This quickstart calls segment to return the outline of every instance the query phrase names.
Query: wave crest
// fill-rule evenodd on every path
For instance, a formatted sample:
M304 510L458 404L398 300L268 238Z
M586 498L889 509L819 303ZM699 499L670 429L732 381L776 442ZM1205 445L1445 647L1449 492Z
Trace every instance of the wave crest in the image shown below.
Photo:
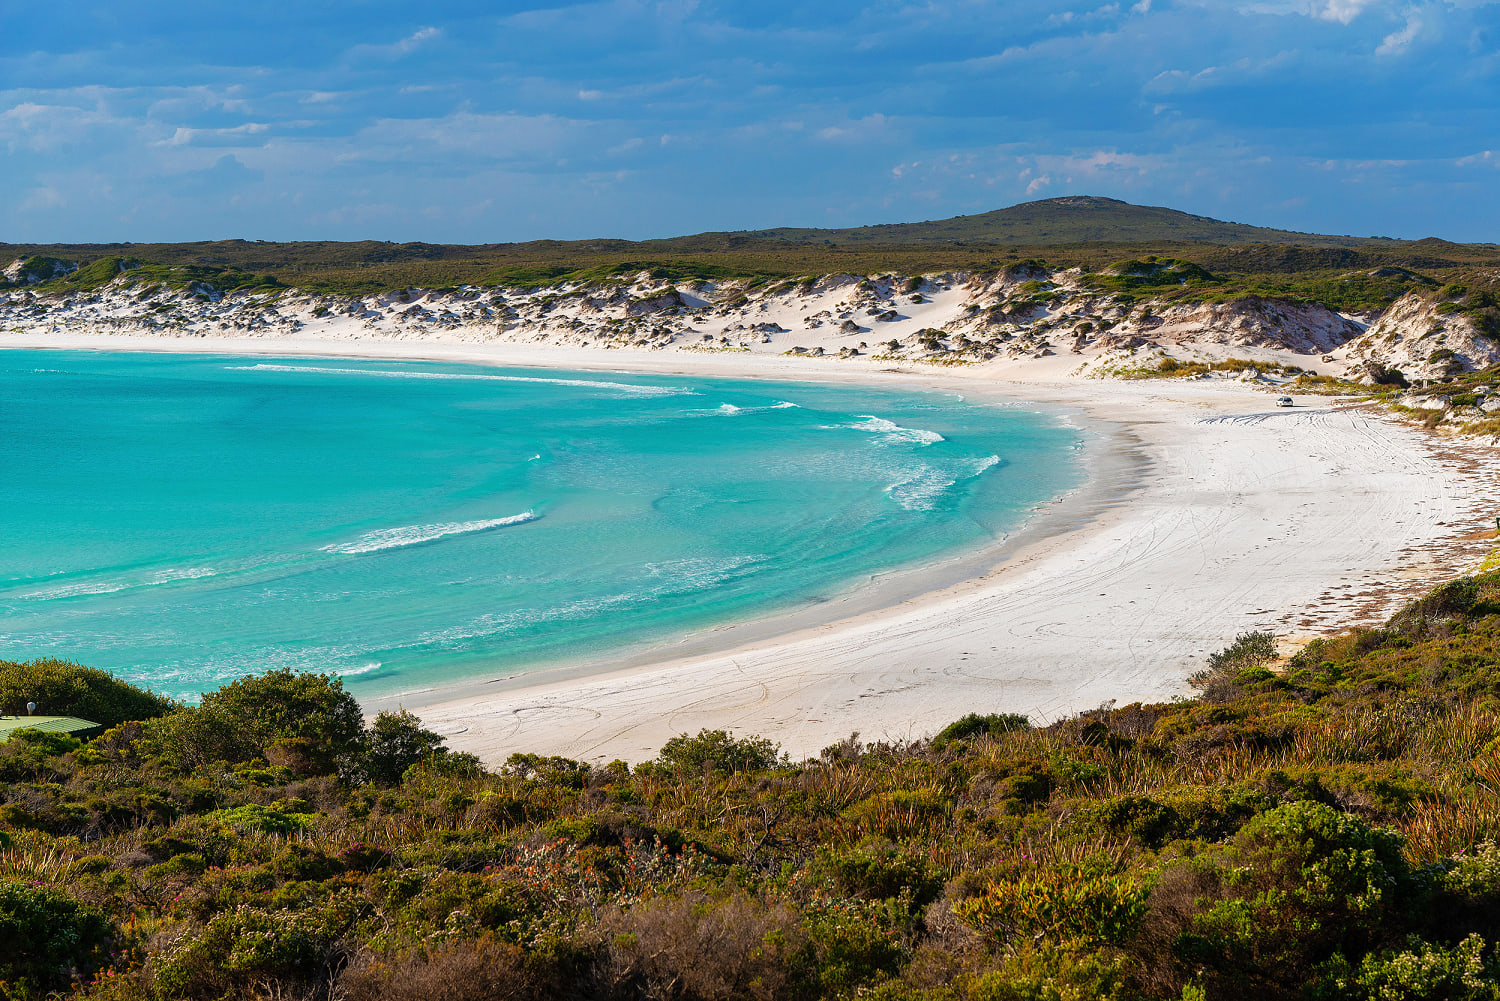
M903 427L889 420L873 415L857 415L862 419L857 423L853 423L825 426L829 430L853 430L875 435L882 444L915 444L923 446L934 444L945 440L943 435L929 430Z
M999 456L992 455L981 458L964 460L949 464L944 468L924 464L915 474L887 486L886 491L895 503L908 511L931 510L939 499L947 490L963 480L971 479L1000 463Z
M522 513L502 518L408 526L376 530L360 536L352 541L321 546L320 551L345 554L362 554L434 541L448 536L474 533L534 521L539 517L531 510Z

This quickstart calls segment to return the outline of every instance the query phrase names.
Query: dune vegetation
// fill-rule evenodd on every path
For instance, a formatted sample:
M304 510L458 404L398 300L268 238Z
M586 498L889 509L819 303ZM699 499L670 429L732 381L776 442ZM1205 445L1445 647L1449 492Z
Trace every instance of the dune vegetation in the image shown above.
M129 999L852 998L935 1001L1126 998L1500 998L1500 571L1451 582L1407 606L1386 624L1315 641L1281 661L1268 634L1244 634L1192 679L1197 697L1168 704L1107 707L1041 728L1011 715L966 716L929 740L891 746L850 738L801 763L787 760L769 740L710 731L674 738L648 763L597 765L519 753L490 771L400 711L367 721L336 677L278 671L239 680L185 707L63 661L0 665L0 709L41 690L50 712L88 714L114 725L93 741L23 730L0 748L0 997Z

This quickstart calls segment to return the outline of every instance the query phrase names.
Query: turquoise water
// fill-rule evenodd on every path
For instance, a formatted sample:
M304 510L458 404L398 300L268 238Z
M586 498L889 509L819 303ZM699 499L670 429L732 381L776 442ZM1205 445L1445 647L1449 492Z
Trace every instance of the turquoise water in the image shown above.
M0 352L0 659L69 657L186 699L247 673L282 667L340 673L359 697L383 696L548 664L586 662L708 626L806 606L886 570L985 544L1013 529L1037 506L1078 482L1077 432L1051 416L965 402L955 395L772 382L487 368L456 364L77 352Z

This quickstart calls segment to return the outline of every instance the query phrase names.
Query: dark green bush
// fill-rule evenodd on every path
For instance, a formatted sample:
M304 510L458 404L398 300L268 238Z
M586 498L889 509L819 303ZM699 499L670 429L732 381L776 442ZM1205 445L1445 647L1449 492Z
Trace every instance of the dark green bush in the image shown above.
M405 710L394 712L383 712L376 717L368 738L367 767L369 778L374 781L386 783L397 783L409 767L437 755L442 751L444 742L441 736L422 727L418 718Z
M284 755L295 770L319 774L358 765L365 734L361 708L337 676L280 670L243 678L203 696L199 709L237 728L237 734L268 758Z
M8 991L15 998L25 998L67 988L74 979L92 972L102 964L110 927L103 916L56 888L0 878L0 997Z
M1283 996L1305 985L1317 966L1336 954L1361 955L1399 931L1418 890L1402 854L1401 838L1320 803L1298 802L1270 810L1249 821L1230 843L1167 868L1151 898L1151 932L1183 969L1202 973L1212 996L1241 996L1261 990Z
M932 740L932 747L939 749L954 741L971 739L980 736L990 736L1028 729L1031 723L1025 715L1012 713L983 715L971 712L943 728Z
M777 767L784 762L779 745L760 737L733 738L727 731L703 729L695 736L680 735L669 740L662 748L655 762L660 767L676 772L721 771L725 772L762 771Z

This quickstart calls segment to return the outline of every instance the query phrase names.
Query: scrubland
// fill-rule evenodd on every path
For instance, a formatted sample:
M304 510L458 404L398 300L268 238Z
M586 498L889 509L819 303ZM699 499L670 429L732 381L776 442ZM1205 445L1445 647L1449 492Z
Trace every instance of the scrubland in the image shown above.
M393 711L368 722L335 677L274 672L241 680L186 707L132 688L104 673L57 661L0 665L0 709L31 699L108 725L93 741L25 730L0 748L0 992L18 1000L58 993L91 998L879 998L883 999L1288 998L1491 998L1500 990L1500 571L1455 580L1410 603L1385 624L1315 640L1284 660L1267 634L1247 633L1204 663L1192 698L1159 705L1106 706L1039 729L1018 716L972 714L927 740L869 744L854 735L806 761L788 761L769 740L711 730L672 739L652 762L601 766L518 752L494 772L447 748L412 715Z

